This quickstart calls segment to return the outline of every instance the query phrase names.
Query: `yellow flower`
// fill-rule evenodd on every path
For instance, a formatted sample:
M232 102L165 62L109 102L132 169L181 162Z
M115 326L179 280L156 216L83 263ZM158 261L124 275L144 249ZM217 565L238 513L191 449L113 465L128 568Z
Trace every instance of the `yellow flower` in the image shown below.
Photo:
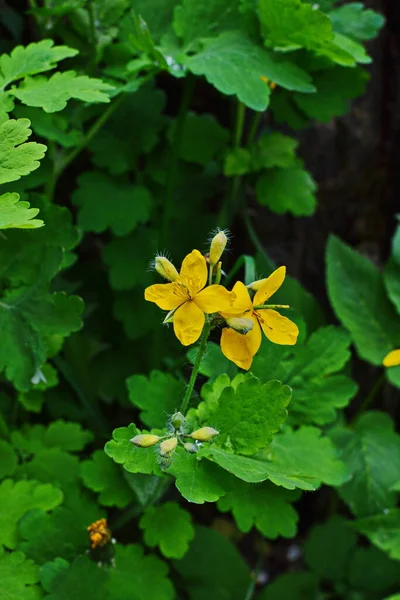
M109 542L111 538L111 532L108 526L106 519L102 518L91 524L87 529L88 531L92 549L103 546Z
M261 330L271 342L282 345L292 345L296 344L299 331L296 324L273 309L261 309L257 307L266 303L269 299L281 286L285 278L286 268L281 266L271 274L263 283L256 293L252 302L246 286L241 282L237 282L233 289L236 297L231 310L220 313L226 320L236 315L253 321L253 329L244 335L228 327L223 329L221 337L221 350L226 357L240 367L247 370L250 368L254 356L257 352L261 344L262 335Z
M175 334L183 345L187 346L197 341L201 334L205 321L205 313L214 313L229 309L236 296L221 285L211 285L205 288L207 281L207 265L204 256L198 250L194 250L183 259L179 276L172 283L156 284L149 287L145 290L145 299L156 304L163 310L175 310L173 317L173 323Z
M386 367L400 366L400 349L395 349L387 354L384 358L382 362L382 364Z

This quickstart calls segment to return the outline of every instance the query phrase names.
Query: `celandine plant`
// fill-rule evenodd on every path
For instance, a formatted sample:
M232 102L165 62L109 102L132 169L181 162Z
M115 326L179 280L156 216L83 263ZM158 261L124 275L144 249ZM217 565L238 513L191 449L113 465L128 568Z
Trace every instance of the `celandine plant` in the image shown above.
M389 259L378 267L333 235L326 248L327 293L339 325L330 322L317 300L271 258L261 224L279 214L296 229L298 217L312 219L317 207L317 184L301 158L297 132L315 122L330 123L348 112L350 101L364 93L370 60L367 44L385 23L383 17L360 2L292 0L19 0L3 3L0 12L0 491L0 600L295 600L399 600L400 437L395 428L396 400L389 397L400 389L400 229L396 227ZM159 249L184 258L179 271ZM229 255L227 228L236 236ZM352 377L354 355L361 384ZM218 225L208 246L203 237Z

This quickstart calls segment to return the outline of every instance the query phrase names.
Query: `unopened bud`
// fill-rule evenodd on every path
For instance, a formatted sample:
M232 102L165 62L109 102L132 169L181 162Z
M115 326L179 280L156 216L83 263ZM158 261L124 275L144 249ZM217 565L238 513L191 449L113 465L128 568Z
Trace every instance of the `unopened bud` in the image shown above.
M249 290L257 292L266 282L268 278L262 278L264 279L257 280L246 286Z
M130 439L130 442L140 447L149 447L155 445L161 439L159 436L151 434L140 434Z
M186 451L190 453L197 453L198 451L198 446L196 446L196 444L189 442L187 442L183 444L183 446Z
M226 323L227 323L229 327L233 329L239 333L244 335L253 329L253 322L251 319L247 318L231 317L233 318L226 319Z
M210 440L215 436L219 434L219 432L213 428L211 427L203 427L199 429L198 429L190 434L190 437L198 441L205 442Z
M172 415L171 419L171 423L175 430L177 430L181 428L184 424L185 423L185 419L184 415L180 412L177 412Z
M224 231L220 230L213 238L211 242L209 257L210 263L212 265L216 265L220 259L227 245L228 239Z
M160 452L161 456L170 456L175 450L177 446L178 441L176 437L172 437L161 442L160 447Z
M164 278L171 282L175 281L178 278L179 274L175 267L166 257L162 256L156 256L154 262L154 267L157 272Z

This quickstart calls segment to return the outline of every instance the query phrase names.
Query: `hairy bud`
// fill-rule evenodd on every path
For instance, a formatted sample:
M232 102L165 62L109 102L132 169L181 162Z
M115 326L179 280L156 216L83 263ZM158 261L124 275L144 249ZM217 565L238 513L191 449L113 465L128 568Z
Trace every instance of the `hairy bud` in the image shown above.
M233 329L239 333L244 335L253 329L253 321L248 318L231 317L233 318L226 319L226 323L227 323L229 327Z
M156 256L154 260L154 267L157 272L164 278L171 282L175 281L179 275L178 271L175 267L166 257L162 256Z
M205 442L209 441L215 436L219 434L219 432L213 428L211 427L206 427L208 426L198 429L190 434L190 437L198 441Z
M171 417L171 423L175 430L177 430L181 428L185 423L185 419L184 415L180 412L175 412Z
M159 442L160 438L159 436L151 434L140 434L130 439L130 442L140 447L149 447L154 445Z
M160 447L160 452L161 456L170 456L175 450L177 446L178 441L176 437L172 437L161 442Z
M191 453L197 453L198 451L198 445L197 447L194 443L188 442L187 442L183 444L184 449L188 452Z
M228 239L224 231L220 230L213 238L211 242L209 257L210 263L212 265L216 265L220 259L227 245Z

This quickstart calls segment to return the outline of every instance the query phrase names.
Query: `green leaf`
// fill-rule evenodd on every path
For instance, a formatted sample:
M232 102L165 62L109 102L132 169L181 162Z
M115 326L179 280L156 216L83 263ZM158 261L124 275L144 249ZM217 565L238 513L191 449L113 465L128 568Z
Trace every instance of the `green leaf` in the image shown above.
M39 160L43 158L46 150L46 146L33 142L24 143L31 136L30 121L27 119L11 119L0 125L0 183L4 183L18 180L21 176L29 174L40 166Z
M108 572L103 568L99 568L97 564L86 556L78 556L71 565L67 568L60 569L56 575L47 583L47 588L50 593L44 600L112 600L112 596L107 596L107 592Z
M384 270L384 283L389 297L400 315L400 226L398 226L393 237L392 242L391 256Z
M129 236L112 240L105 248L103 254L104 262L109 268L109 277L112 288L116 290L125 290L133 288L135 285L143 288L152 283L152 276L149 272L148 268L149 258L154 254L153 249L154 240L148 230L144 229ZM134 315L136 319L140 318L135 311ZM143 296L141 301L145 304ZM141 311L145 310L141 306Z
M278 576L272 583L268 583L256 600L318 600L320 596L318 590L317 579L313 574L305 572L291 572Z
M43 441L46 446L59 448L71 452L80 452L89 442L93 440L93 434L89 431L82 429L82 427L79 423L71 422L67 422L62 420L58 420L51 423L44 433Z
M354 553L357 541L357 537L349 525L342 517L335 516L322 524L318 524L313 527L304 546L304 555L307 563L320 579L336 582L346 578L348 570L348 565ZM325 544L327 539L329 540L329 545Z
M91 231L97 233L102 233L109 227L115 235L120 236L126 235L135 229L140 223L148 222L153 204L153 198L148 189L143 186L132 184L125 180L113 178L105 173L98 171L88 171L78 177L78 186L73 195L73 203L79 207L78 224L84 231ZM103 202L98 202L101 196Z
M365 9L363 4L358 2L353 2L334 9L328 15L335 31L357 40L370 40L377 36L380 30L383 26L385 22L385 18L380 14L372 10Z
M142 432L136 428L133 423L128 427L124 427L118 428L113 431L113 439L105 444L105 453L109 456L118 464L122 464L129 473L162 474L158 465L158 459L157 454L152 447L148 448L138 448L131 443L130 439Z
M167 502L157 506L150 506L146 508L143 515L140 520L139 524L140 528L144 530L144 540L147 545L151 547L159 546L162 554L168 558L182 558L186 553L189 547L189 543L194 537L195 531L192 525L190 514L174 502Z
M83 139L83 132L74 127L67 115L61 114L56 115L47 113L41 109L27 106L17 106L13 113L19 118L28 118L31 122L31 127L36 134L44 138L55 142L65 148L71 148L81 143Z
M17 543L17 524L20 518L30 510L37 508L45 510L50 510L59 505L62 501L62 494L59 489L49 484L40 484L34 481L22 481L14 482L9 479L5 479L0 486L0 504L1 508L0 519L0 543L11 549L15 548Z
M395 508L383 510L383 514L374 515L354 521L353 524L357 531L367 536L373 544L382 550L388 553L389 557L393 559L400 560L400 509Z
M130 400L136 406L141 409L140 417L143 423L148 427L161 428L165 427L169 417L178 409L182 399L184 389L182 383L170 374L156 370L152 370L149 377L142 375L133 375L127 379L127 386Z
M119 467L109 459L102 450L98 450L93 453L91 459L83 461L80 468L81 476L86 487L100 494L99 495L98 502L105 506L116 506L123 509L133 499L132 492L125 480Z
M329 434L336 446L341 452L341 457L349 469L351 477L338 491L341 497L348 505L354 514L360 517L367 516L391 507L396 504L396 494L389 489L397 482L400 469L400 435L394 432L394 425L389 416L383 413L373 411L362 415L351 429L340 427L333 429Z
M228 176L238 175L261 170L265 168L279 167L286 168L292 166L295 160L295 151L298 144L297 140L278 132L272 132L261 136L255 144L247 149L241 148L233 149L227 154L225 163L224 174Z
M13 475L17 467L18 459L16 454L13 448L9 443L4 440L0 439L0 479L1 479L7 476Z
M36 43L32 43L25 47L21 46L15 47L10 55L4 54L0 57L0 85L4 88L11 82L27 76L43 72L55 68L58 62L66 58L74 56L79 53L77 50L63 46L54 46L54 41L47 39Z
M21 552L6 553L0 552L0 578L3 597L8 600L39 600L43 597L39 586L35 585L39 580L39 568L30 560L26 559L25 555Z
M185 46L190 46L199 39L213 37L222 31L233 29L240 29L243 22L243 17L240 12L239 5L234 4L228 0L210 0L207 2L199 2L196 0L183 0L180 6L175 7L173 25L177 35L182 38Z
M300 167L292 167L284 169L274 168L263 173L257 181L256 188L256 194L258 202L262 205L267 206L274 212L279 214L283 214L288 212L296 216L310 216L315 212L316 206L316 199L314 194L316 190L316 184L309 172Z
M338 66L313 74L315 85L317 89L316 93L307 95L294 93L292 98L298 106L309 118L328 123L332 118L344 115L349 111L349 101L361 95L365 90L369 77L365 71L359 68L349 69Z
M61 572L69 569L69 563L64 559L60 558L56 558L54 561L48 562L43 565L40 569L40 579L43 587L47 592L50 589L51 583L56 576Z
M270 472L268 466L264 461L227 452L213 445L210 447L204 447L200 452L201 457L210 458L225 470L242 480L249 483L256 483L264 481L269 478ZM226 491L228 491L230 482L228 482ZM293 489L293 485L292 487L288 489Z
M232 489L218 501L218 509L224 512L231 510L238 528L244 533L248 533L254 525L266 538L275 539L279 536L290 538L295 536L298 517L296 512L290 503L298 498L297 494L273 485L269 481L256 486L251 486L239 480L235 479L232 483Z
M179 144L178 151L179 157L183 160L203 165L209 162L219 153L224 149L229 139L229 132L220 126L213 115L204 114L200 115L189 112L185 118ZM176 134L177 126L176 121L169 130L168 135L169 142L173 145Z
M110 96L106 93L115 90L113 86L106 83L99 79L89 77L85 75L77 75L75 71L68 71L64 72L57 72L48 79L44 76L40 76L33 78L27 77L18 88L13 87L12 92L21 102L30 106L43 108L44 111L48 113L56 112L64 109L70 99L75 99L90 103L106 103L110 102Z
M372 263L335 237L331 235L327 247L327 278L329 297L336 315L350 331L359 355L372 364L380 365L385 355L400 343L400 322L385 293L382 276Z
M150 153L156 146L165 121L163 114L166 102L166 97L163 91L146 86L129 95L105 124L87 145L92 153L92 161L96 166L105 168L113 174L121 174L131 170L139 156ZM126 136L127 127L136 134Z
M147 24L150 30L152 35L156 40L161 38L162 34L166 32L172 21L174 8L176 5L176 0L154 0L150 3L146 0L134 0L133 7L137 14L141 16Z
M199 373L209 378L210 383L211 382L218 378L222 374L226 374L231 377L235 376L237 372L236 366L223 355L219 344L212 342L208 342L206 352L201 360ZM195 345L188 350L187 356L191 363L194 364L197 355L198 349Z
M365 591L363 593L380 592L379 597L382 597L384 592L389 593L391 590L398 589L400 584L400 577L398 565L397 561L391 560L384 552L373 546L367 548L363 547L359 547L355 549L347 566L348 580L350 585L353 589Z
M181 560L173 562L175 567L185 582L189 593L190 600L201 600L205 598L209 600L244 600L250 581L250 570L236 548L228 539L216 531L209 528L198 526L196 530L196 535L186 555Z
M79 462L77 458L58 448L47 448L38 451L30 461L22 464L18 469L17 474L18 478L24 478L33 479L45 483L53 483L55 480L59 486L64 489L73 482L77 481L79 472Z
M308 74L292 63L281 58L274 54L262 49L239 32L225 32L215 38L206 42L204 48L200 53L186 58L185 63L191 72L197 75L202 75L222 93L229 95L236 94L239 100L255 111L264 111L268 107L270 90L266 83L260 77L265 77L283 87L287 89L303 92L313 92L315 89Z
M266 447L287 418L287 412L286 408L290 401L291 395L291 389L277 381L271 381L263 385L255 378L249 377L235 389L228 387L223 390L218 402L218 408L212 415L213 426L220 432L217 441L219 445L227 444L239 453L248 455L255 454L258 450Z
M5 193L0 196L0 229L18 228L19 229L32 229L41 227L45 224L42 220L33 218L39 213L39 209L31 208L29 203L24 201L20 202L20 196L16 193Z

